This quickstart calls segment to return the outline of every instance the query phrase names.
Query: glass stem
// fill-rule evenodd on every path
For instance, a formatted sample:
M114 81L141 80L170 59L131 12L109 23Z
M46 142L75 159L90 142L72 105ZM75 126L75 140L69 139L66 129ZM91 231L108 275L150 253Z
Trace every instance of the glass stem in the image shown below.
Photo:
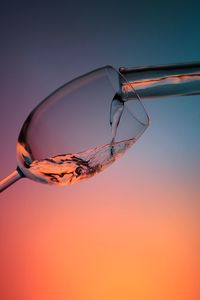
M131 89L130 84L136 91L142 99L148 99L162 97L173 96L200 95L200 62L197 63L183 64L177 64L145 67L127 68L123 67L119 69L120 73L125 77L128 82L121 82L122 91L126 93L126 97L129 99L134 99L135 95Z
M17 181L23 177L24 177L24 176L18 168L16 170L6 177L0 181L0 193L2 192Z

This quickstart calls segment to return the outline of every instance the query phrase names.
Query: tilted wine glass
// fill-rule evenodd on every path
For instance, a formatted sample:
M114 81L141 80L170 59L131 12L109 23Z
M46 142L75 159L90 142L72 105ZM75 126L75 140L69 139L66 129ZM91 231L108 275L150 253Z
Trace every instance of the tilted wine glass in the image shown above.
M145 99L171 96L200 95L200 63L191 63L132 68L120 68L118 73L111 65L93 71L77 78L59 88L44 100L30 113L21 130L17 144L17 159L18 165L16 170L6 178L0 181L0 193L23 176L37 181L54 185L68 185L89 178L103 170L121 156L142 134L149 125L149 118L139 98Z
M26 177L42 183L47 183L53 185L69 185L91 177L103 170L121 156L141 135L149 125L149 118L139 97L132 87L120 73L111 66L105 66L77 78L64 85L52 93L35 108L29 115L24 123L20 132L17 144L17 169L10 175L0 182L0 191L2 191L22 177ZM131 97L132 101L128 101Z

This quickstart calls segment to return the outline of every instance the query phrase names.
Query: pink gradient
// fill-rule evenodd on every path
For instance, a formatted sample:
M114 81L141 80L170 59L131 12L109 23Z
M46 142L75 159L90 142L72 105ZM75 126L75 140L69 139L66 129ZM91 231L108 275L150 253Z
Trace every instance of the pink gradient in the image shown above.
M2 240L0 249L1 267L0 293L4 299L48 299L52 300L57 299L63 300L68 299L80 300L121 299L159 299L198 300L199 290L198 278L199 274L199 255L197 242L199 234L199 220L194 202L196 195L190 194L194 187L191 183L187 183L187 188L182 189L178 181L173 182L173 178L164 178L168 174L160 173L163 179L158 180L157 176L153 176L148 180L144 181L142 177L145 170L144 166L139 170L136 163L135 170L139 176L129 178L120 185L120 180L115 180L115 175L108 181L112 173L128 171L127 160L119 162L108 170L95 178L71 188L53 188L26 181L20 183L6 194L1 204L5 210L0 222ZM16 189L20 197L14 197ZM155 190L155 181L158 187Z
M200 217L200 190L199 186L200 170L200 131L199 96L189 97L168 98L162 101L151 100L144 102L151 119L151 126L124 157L100 174L84 182L68 187L51 187L26 179L21 180L0 195L0 300L200 300ZM0 11L1 36L0 73L0 138L1 178L14 171L16 164L16 145L18 134L25 119L35 106L59 86L78 76L103 65L110 64L117 68L122 66L129 67L173 63L180 63L199 60L199 41L198 36L200 2L194 1L180 6L180 1L131 1L124 6L124 2L110 1L92 2L82 1L44 2L24 3L3 1ZM87 108L88 115L92 112Z

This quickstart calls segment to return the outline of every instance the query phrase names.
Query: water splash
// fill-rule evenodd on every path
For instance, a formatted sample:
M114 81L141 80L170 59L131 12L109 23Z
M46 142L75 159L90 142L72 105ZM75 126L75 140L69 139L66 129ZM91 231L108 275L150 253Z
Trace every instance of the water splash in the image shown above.
M136 139L131 139L124 141L111 143L98 147L93 148L79 153L67 154L58 155L47 159L40 160L36 160L31 163L28 170L34 177L35 180L53 185L70 185L91 177L102 171L123 155L134 143Z

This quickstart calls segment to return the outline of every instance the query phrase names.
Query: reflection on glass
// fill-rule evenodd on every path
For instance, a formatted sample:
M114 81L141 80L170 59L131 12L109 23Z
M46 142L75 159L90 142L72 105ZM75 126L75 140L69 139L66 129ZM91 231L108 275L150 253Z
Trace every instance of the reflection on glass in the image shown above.
M27 177L36 181L53 185L69 185L91 177L100 172L117 160L131 147L147 128L149 124L149 118L140 99L154 98L178 95L193 95L200 94L200 63L169 65L135 68L120 68L118 73L111 65L93 71L75 79L56 90L36 107L30 114L22 127L17 144L17 169L11 174L0 182L0 192L22 177Z
M131 104L127 102L127 92L122 88L122 83L126 82L125 78L111 66L106 66L79 77L66 84L54 92L36 107L30 114L24 123L20 132L17 144L17 158L18 164L17 171L13 174L12 179L24 176L39 182L54 185L69 185L91 177L102 171L123 155L136 141L149 125L149 118L138 96L130 85L134 97ZM4 179L2 190L8 185Z

